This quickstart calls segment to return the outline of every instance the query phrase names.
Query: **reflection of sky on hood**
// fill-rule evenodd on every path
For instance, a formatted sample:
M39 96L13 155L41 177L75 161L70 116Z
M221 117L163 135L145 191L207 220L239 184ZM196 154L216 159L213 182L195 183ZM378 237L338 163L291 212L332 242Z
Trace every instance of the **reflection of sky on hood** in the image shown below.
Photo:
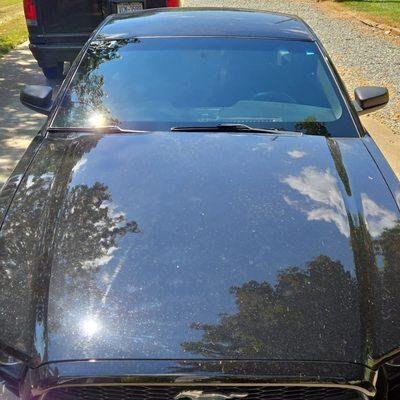
M332 175L331 171L327 169L322 171L310 166L302 169L300 174L296 176L291 175L283 179L282 181L307 198L308 202L291 200L287 196L285 200L288 204L298 208L298 209L306 214L309 221L318 221L333 222L337 227L340 233L349 238L349 227L347 214L343 198L338 185L338 181L336 177Z
M395 226L397 218L395 213L379 205L375 202L366 194L362 192L361 196L364 212L368 227L369 231L373 238L377 238L383 231L385 229L393 228Z
M290 150L292 151L288 151L287 153L290 157L295 158L300 158L304 157L307 153L303 151L295 150Z
M73 171L75 174L82 168L83 168L87 161L87 158L83 157L75 164L75 166L73 167Z
M304 196L306 201L300 201L287 195L283 198L287 204L306 214L309 221L320 221L331 222L335 224L339 232L347 237L350 236L348 217L349 210L346 207L344 199L345 194L340 188L340 179L337 175L336 171L332 169L322 169L309 165L301 169L300 173L290 175L281 180L283 183L287 184L290 188ZM398 217L395 212L391 211L385 206L374 201L367 193L362 192L359 194L365 220L372 237L376 238L386 229L393 228ZM346 155L347 153L354 154L354 149L352 149L349 142L341 143L342 154ZM364 186L364 190L371 185L370 180L378 179L375 177L367 176L367 180L368 186ZM294 158L293 152L287 152Z
M97 271L92 284L97 288L90 293L57 293L61 301L73 304L70 315L60 316L61 331L68 336L55 335L52 358L56 358L62 342L78 353L82 345L90 358L100 354L137 357L182 357L181 342L199 339L200 334L189 327L195 322L216 323L221 313L233 314L237 310L230 288L252 280L275 284L278 272L289 266L304 267L305 263L322 254L340 261L353 276L353 257L349 244L349 230L345 205L334 164L324 137L280 137L275 140L269 136L245 135L233 140L227 135L203 135L179 134L178 138L171 135L152 134L138 136L124 135L105 136L76 166L69 188L81 184L92 185L97 181L106 185L112 196L107 212L116 215L124 215L127 221L136 221L141 232L117 238L118 249L114 248L99 259L85 261ZM392 221L393 212L385 211L367 196L363 194L364 208L373 221L371 228L373 232L378 232ZM94 331L94 322L88 316L94 314L101 322L101 330L92 338L81 339L78 328L75 332L70 327L84 320L88 331ZM57 269L57 258L63 255L55 255L55 273L61 278L64 272ZM127 350L127 340L132 346Z

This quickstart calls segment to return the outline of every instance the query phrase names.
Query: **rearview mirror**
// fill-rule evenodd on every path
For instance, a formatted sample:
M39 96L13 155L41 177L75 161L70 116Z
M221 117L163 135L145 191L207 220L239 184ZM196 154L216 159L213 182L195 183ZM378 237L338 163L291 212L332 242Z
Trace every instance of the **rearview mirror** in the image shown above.
M22 90L20 94L20 100L22 104L31 109L35 111L43 114L48 115L51 109L52 103L52 88L48 86L29 85Z
M356 88L354 92L355 98L354 104L358 114L366 114L364 113L375 111L383 107L387 104L389 100L389 96L388 89L384 87L366 86Z

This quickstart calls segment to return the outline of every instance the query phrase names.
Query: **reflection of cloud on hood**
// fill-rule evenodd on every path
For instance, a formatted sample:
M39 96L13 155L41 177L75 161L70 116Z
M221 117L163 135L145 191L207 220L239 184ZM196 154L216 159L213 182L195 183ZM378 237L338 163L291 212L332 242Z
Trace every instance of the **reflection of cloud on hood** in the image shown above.
M106 200L101 203L100 208L105 209L103 208L107 208L107 213L109 217L115 221L117 226L120 227L123 225L125 215L126 215L124 211L119 211L118 208L117 204L111 201Z
M86 163L87 162L87 158L81 158L72 169L73 172L75 173L79 171Z
M114 257L113 254L117 249L118 248L114 246L114 247L109 248L106 253L101 256L96 258L97 259L89 260L85 260L82 264L82 268L84 269L91 270L95 270L100 267L108 264L112 259Z
M396 214L380 206L371 199L369 198L367 194L363 193L362 192L361 197L366 222L371 235L375 237L379 236L385 228L393 228L396 223Z
M301 209L301 211L307 214L308 220L318 220L335 223L339 231L348 238L349 236L349 227L346 209L340 189L337 180L328 169L324 171L320 171L313 167L304 167L299 176L289 176L282 181L287 184L293 189L305 196L314 203L308 203L297 206L298 202L285 198L286 203Z
M307 154L304 152L296 150L291 150L293 151L288 151L287 154L291 157L296 159L304 157Z
M35 184L38 184L44 189L50 185L54 177L54 173L48 172L39 176L31 175L27 176L25 185L27 190L32 188Z
M395 196L396 201L400 208L400 189L396 191L394 196Z
M26 181L26 188L28 189L34 185L34 177L33 175L29 175Z
M271 152L273 148L273 143L269 142L262 142L257 144L251 149L254 151L259 151L261 150Z
M287 195L283 196L284 200L288 205L293 206L299 206L299 202L295 200L290 199Z

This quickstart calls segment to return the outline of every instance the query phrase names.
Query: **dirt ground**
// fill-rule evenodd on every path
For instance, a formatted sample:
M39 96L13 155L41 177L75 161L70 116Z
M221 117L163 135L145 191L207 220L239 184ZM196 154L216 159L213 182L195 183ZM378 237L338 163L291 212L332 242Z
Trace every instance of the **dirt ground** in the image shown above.
M400 135L396 135L389 129L371 116L363 116L361 119L363 124L368 131L369 132L391 166L397 177L400 181Z

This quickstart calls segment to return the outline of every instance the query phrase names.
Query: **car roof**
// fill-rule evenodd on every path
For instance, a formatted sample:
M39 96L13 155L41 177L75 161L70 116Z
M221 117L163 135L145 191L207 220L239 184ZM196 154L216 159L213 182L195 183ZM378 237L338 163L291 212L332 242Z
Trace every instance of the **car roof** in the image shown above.
M122 16L114 15L107 18L95 37L103 39L129 38L151 36L198 36L251 37L274 38L294 40L316 41L315 35L305 23L298 17L292 15L243 9L219 8L165 8L161 9L149 9Z

